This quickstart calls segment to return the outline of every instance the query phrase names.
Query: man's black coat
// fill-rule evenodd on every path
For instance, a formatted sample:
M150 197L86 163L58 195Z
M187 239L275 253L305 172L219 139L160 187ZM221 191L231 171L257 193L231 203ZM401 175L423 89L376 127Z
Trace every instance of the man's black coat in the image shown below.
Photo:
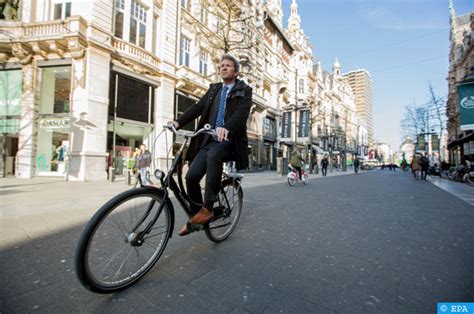
M237 170L247 169L248 165L248 144L247 129L246 125L252 103L252 88L240 80L236 80L235 85L229 93L227 98L224 127L229 131L228 138L234 145L234 153ZM181 128L200 116L199 122L197 128L200 129L207 123L213 124L216 118L211 116L211 112L217 112L216 110L212 110L212 106L219 101L216 97L219 93L222 87L222 83L210 84L210 87L206 93L197 103L192 106L177 119ZM204 138L204 133L192 139L186 155L186 160L192 161L202 146Z

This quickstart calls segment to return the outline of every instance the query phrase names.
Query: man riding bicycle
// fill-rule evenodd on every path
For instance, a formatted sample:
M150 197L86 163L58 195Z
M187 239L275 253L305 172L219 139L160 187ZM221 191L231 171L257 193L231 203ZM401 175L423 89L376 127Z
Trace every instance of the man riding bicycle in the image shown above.
M223 82L211 84L205 95L185 112L175 121L170 121L178 128L184 126L200 117L197 129L201 128L206 124L210 124L216 131L217 137L213 138L208 134L202 134L192 139L185 158L190 164L186 179L187 192L192 201L203 205L202 209L191 203L192 210L196 213L179 231L179 235L183 236L191 233L189 224L206 224L214 217L213 206L219 191L224 162L235 161L237 170L247 169L248 165L248 141L246 124L252 103L252 88L237 78L240 66L239 61L231 55L222 55L219 72ZM202 200L200 181L206 175L204 202Z
M297 152L296 150L291 153L290 164L298 171L300 181L302 178L302 166L304 165L305 161Z

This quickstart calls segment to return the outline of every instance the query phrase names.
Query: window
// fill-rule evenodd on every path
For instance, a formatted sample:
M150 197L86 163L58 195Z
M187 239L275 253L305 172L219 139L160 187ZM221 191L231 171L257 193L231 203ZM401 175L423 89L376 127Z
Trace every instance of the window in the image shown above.
M208 53L205 51L201 51L199 58L199 73L204 76L206 76L208 73Z
M40 108L40 114L52 114L69 113L69 108L71 89L71 66L59 66L57 67L49 67L41 68L42 78L41 85Z
M66 2L60 1L55 3L54 2L53 11L53 19L56 20L65 19L71 16L71 2Z
M201 4L200 21L205 25L209 24L208 23L208 13L207 9L204 4Z
M131 6L130 29L130 42L139 46L142 48L145 48L146 29L146 25L147 13L145 8L140 4L135 1L132 1Z
M280 135L284 138L290 138L291 136L291 134L292 112L285 112L283 113L282 130L282 135Z
M299 93L304 93L304 79L300 79L299 82Z
M186 9L189 10L190 10L190 0L181 0L181 7Z
M178 118L187 110L196 103L196 100L190 98L179 94L176 94L176 118ZM183 126L182 127L183 130L194 131L196 128L198 120L195 120Z
M154 95L152 86L136 79L119 74L113 73L111 77L111 87L110 92L109 115L114 116L114 110L116 110L116 116L120 118L154 124L153 102ZM117 108L114 107L115 99L115 80L118 79L117 88Z
M183 36L181 38L180 47L179 64L182 65L189 66L190 64L190 40L187 38Z
M115 3L115 26L114 35L119 38L123 38L124 17L125 1L126 0L116 0Z
M304 110L300 111L300 117L298 135L300 137L308 137L309 131L309 110Z

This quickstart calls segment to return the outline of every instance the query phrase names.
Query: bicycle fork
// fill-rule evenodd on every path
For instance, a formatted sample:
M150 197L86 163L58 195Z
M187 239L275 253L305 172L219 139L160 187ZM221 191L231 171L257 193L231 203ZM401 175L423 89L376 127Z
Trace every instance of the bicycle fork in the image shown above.
M148 205L147 209L143 216L139 220L138 222L132 230L128 235L125 241L133 246L141 246L144 241L144 236L150 233L154 224L155 224L159 217L165 205L166 201L168 197L168 193L167 189L164 189L164 193L163 200L159 206L155 215L151 221L147 225L143 231L136 232L142 224L148 217L150 215L151 211L154 206L156 202L153 198Z

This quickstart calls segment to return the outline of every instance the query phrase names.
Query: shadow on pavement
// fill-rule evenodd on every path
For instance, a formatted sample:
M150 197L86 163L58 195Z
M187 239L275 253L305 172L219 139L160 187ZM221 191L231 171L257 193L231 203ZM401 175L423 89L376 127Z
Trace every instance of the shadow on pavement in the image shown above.
M134 286L120 293L107 295L93 294L84 289L76 279L73 264L74 250L83 226L73 227L59 233L25 242L0 252L1 312L10 313L39 311L47 313L72 312L218 312L345 312L358 313L373 311L382 313L433 312L438 301L474 301L474 249L472 224L474 213L469 205L425 182L415 181L401 173L373 172L362 175L331 177L290 188L286 182L246 189L243 214L238 228L229 239L219 244L210 243L202 232L180 238L175 234L161 258L152 270ZM175 230L185 221L184 215L178 215ZM175 204L177 214L182 210Z

